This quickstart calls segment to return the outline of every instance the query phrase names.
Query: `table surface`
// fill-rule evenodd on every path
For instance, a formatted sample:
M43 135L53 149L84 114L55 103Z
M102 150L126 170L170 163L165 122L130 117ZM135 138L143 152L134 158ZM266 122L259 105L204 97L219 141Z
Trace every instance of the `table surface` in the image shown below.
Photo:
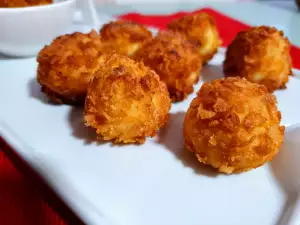
M31 179L35 176L18 158L0 138L0 224L50 224L77 224L81 222L77 218L60 200L52 201L57 198L46 186L40 185L42 183L41 179ZM266 3L244 2L242 3L189 3L153 5L149 4L141 5L125 5L121 6L111 5L97 5L97 10L99 13L100 17L107 15L111 16L131 12L139 12L145 14L168 14L180 11L188 11L203 7L210 7L226 15L251 25L271 25L283 30L285 34L295 46L300 47L300 13L295 9L288 10L284 7L274 7Z

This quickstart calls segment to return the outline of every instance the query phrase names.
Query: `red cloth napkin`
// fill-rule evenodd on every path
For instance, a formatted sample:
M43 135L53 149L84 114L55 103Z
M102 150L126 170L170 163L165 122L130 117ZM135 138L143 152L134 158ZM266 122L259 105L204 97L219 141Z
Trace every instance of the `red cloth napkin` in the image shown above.
M166 29L166 25L172 20L183 16L189 14L195 14L201 12L205 12L211 15L215 18L216 22L221 38L223 42L222 44L225 48L229 45L239 31L248 29L250 26L237 20L236 20L209 8L205 8L190 12L180 12L172 14L166 15L144 15L137 13L131 13L120 16L119 18L136 22L150 26L160 29ZM300 69L300 49L292 45L291 48L291 54L294 68Z
M43 198L40 192L36 190L35 184L29 182L29 181L21 172L17 170L1 149L3 146L1 142L0 147L0 225L63 225L68 223L63 221L61 217L51 208Z
M6 147L0 137L0 225L61 225L68 224L64 219L49 206L43 195L37 188L36 183L32 183L28 176L32 176L29 173L23 174L23 170L17 170L4 153L3 150L12 151ZM206 8L189 13L196 13L200 11L203 11L208 13L215 17L220 34L223 41L223 46L228 46L228 45L239 31L249 28L249 26L234 19L228 17L211 9ZM188 12L179 12L171 15L143 15L135 13L131 13L120 16L120 18L137 22L160 29L165 29L167 23L173 19L186 15ZM300 49L293 46L291 50L294 66L295 67L300 69ZM61 214L63 209L58 208L57 208ZM70 224L78 224L78 222L70 222Z

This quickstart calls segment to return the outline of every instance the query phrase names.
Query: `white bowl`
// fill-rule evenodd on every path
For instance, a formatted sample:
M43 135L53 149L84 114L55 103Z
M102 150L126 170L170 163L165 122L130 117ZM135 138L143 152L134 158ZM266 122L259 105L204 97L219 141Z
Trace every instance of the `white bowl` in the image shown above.
M64 0L52 4L39 6L19 8L0 8L0 53L11 56L23 57L34 56L38 53L45 44L49 44L54 38L62 34L66 33L67 29L72 25L73 16L76 0Z

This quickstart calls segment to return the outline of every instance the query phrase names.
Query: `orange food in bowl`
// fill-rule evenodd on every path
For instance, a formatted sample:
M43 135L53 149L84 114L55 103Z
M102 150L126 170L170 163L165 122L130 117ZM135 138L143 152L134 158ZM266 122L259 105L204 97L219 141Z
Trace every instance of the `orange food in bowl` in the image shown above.
M11 8L22 7L26 7L40 5L49 4L53 3L53 0L0 0L0 7L5 8Z

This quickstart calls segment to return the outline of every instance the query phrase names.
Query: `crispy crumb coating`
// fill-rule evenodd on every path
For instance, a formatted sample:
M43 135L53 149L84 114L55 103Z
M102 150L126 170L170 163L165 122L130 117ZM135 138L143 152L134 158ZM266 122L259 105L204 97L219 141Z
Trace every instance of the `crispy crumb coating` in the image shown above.
M99 70L96 74L88 89L88 93L85 102L84 117L86 125L95 128L98 136L104 140L110 140L116 143L143 143L148 136L154 136L159 129L167 122L171 103L166 85L160 81L159 76L152 70L140 63L134 61L124 56L120 56L113 54Z
M190 151L194 152L200 162L211 166L217 169L221 172L229 174L233 172L243 172L258 167L271 160L278 151L283 141L285 126L280 126L281 114L276 107L277 101L274 95L268 92L265 86L252 83L243 78L234 77L214 80L210 83L204 83L197 95L191 103L185 118L184 125L184 129L185 147Z
M37 79L42 86L42 90L49 98L49 99L55 103L62 104L62 103L83 105L86 94L88 84L94 73L99 67L104 58L101 52L101 42L99 36L95 31L91 31L90 33L86 34L76 32L76 33L64 35L57 38L49 45L43 48L38 55L37 62L38 62Z
M276 90L285 88L289 78L289 75L292 75L292 67L290 53L290 41L284 36L283 32L272 27L262 26L250 28L249 30L240 32L229 46L226 54L226 58L224 62L224 72L226 76L240 76L245 78L252 82L265 85L270 93Z
M181 34L172 32L160 32L155 38L148 42L135 54L134 59L142 62L156 71L162 81L166 83L171 97L173 101L180 101L186 98L188 94L193 93L193 85L199 80L199 73L202 67L202 62L196 47L184 38Z
M53 2L52 0L0 0L0 7L6 7L4 8L10 7L8 8L20 7L24 7L40 5L49 4Z
M214 55L218 50L221 43L215 21L213 17L206 13L201 12L193 15L188 15L178 19L173 20L167 25L168 29L179 32L185 35L188 40L195 44L199 50L202 60L203 64L207 63Z
M133 22L118 20L120 21L109 22L111 23L106 24L102 27L100 31L101 39L104 44L106 51L114 51L119 54L127 56L131 56L147 41L152 38L152 34L147 28L142 25Z

